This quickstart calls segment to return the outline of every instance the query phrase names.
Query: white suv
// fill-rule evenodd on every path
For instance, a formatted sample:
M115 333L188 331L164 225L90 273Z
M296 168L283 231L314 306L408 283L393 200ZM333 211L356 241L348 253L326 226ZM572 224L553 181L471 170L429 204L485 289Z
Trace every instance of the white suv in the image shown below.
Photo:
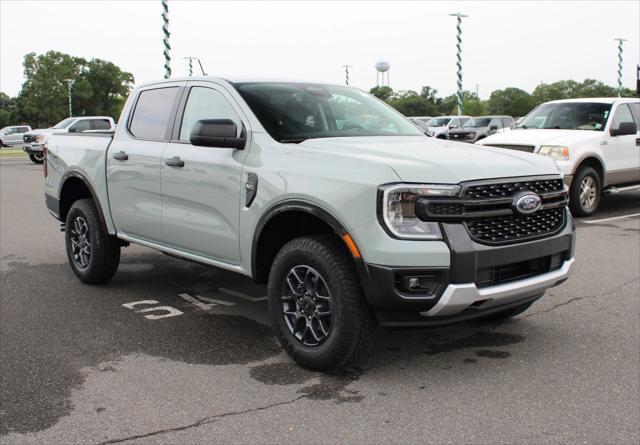
M596 211L603 191L615 192L638 187L640 182L640 102L637 98L594 98L563 100L548 102L537 107L518 123L513 131L488 137L478 142L479 145L489 146L540 154L554 159L565 176L565 183L569 187L571 212L577 216L588 216Z

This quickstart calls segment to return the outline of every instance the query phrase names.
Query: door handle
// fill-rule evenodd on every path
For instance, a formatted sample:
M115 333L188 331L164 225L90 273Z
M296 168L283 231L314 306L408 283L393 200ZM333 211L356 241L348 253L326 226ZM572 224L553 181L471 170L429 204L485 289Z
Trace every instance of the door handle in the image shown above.
M174 156L173 158L167 159L165 160L165 164L172 167L184 167L184 163L179 156Z
M128 155L123 151L121 151L113 155L113 158L119 161L124 161L128 160Z

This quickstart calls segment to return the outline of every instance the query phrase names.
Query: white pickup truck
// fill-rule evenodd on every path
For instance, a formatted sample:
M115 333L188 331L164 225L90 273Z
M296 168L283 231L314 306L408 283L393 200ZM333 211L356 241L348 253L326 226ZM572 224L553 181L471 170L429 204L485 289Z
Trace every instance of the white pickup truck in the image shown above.
M43 149L49 137L55 133L76 133L115 130L115 123L112 117L105 116L81 116L66 118L50 128L31 130L23 135L23 148L33 163L40 164L43 162Z
M45 152L45 196L49 211L64 224L67 256L73 272L85 283L106 282L117 272L121 247L134 242L182 258L240 273L268 285L269 310L274 330L284 349L300 364L315 369L334 369L356 361L367 352L378 324L387 327L436 326L480 317L503 318L522 313L549 288L567 280L574 260L574 227L561 174L552 159L431 138L386 104L356 88L324 84L248 81L236 82L210 77L157 81L136 88L127 101L115 132L52 134Z
M551 101L543 104L536 108L518 123L514 130L503 134L495 134L476 143L482 145L539 154L553 159L564 173L565 183L569 186L570 204L573 216L589 216L597 210L602 192L614 193L621 191L638 188L640 184L640 100L632 98L598 98Z

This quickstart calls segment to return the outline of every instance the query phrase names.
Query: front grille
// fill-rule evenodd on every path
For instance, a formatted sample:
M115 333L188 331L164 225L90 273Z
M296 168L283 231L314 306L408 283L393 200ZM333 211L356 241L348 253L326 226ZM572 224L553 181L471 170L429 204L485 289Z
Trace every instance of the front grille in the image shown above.
M479 268L477 269L475 280L476 287L481 288L503 284L527 278L559 269L563 264L565 252L520 262L495 266Z
M517 242L550 236L561 230L564 225L565 217L564 207L558 207L539 211L530 215L525 216L507 215L509 216L490 217L467 221L464 223L472 239L480 243L487 244L503 244Z
M524 152L533 153L535 146L530 145L508 144L485 144L483 145L488 146L506 149L520 151Z
M498 183L490 183L466 186L463 190L463 198L473 200L481 199L504 198L509 198L519 191L530 191L538 194L542 194L556 192L562 192L564 188L563 180L559 178L552 179L530 180Z
M443 216L456 215L462 215L464 211L464 206L461 204L446 202L430 202L428 206L428 210L431 215Z

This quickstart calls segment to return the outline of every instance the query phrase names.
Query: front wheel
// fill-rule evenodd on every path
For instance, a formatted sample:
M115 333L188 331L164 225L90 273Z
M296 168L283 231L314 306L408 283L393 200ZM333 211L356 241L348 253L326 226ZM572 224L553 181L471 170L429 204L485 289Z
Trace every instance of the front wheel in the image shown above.
M366 354L373 342L375 330L375 321L365 301L355 268L340 240L333 236L315 236L294 239L285 245L276 256L269 275L268 298L271 317L276 334L283 348L299 365L316 370L335 370L356 362Z
M44 155L41 153L32 153L34 154L29 154L29 157L32 162L36 164L42 164L44 161Z
M571 184L569 192L570 198L569 204L572 214L579 217L589 216L595 213L599 205L602 190L602 186L600 177L596 171L591 167L585 166L579 169Z
M118 268L120 257L120 245L117 239L109 235L102 227L98 211L92 199L82 199L74 202L67 215L66 221L65 238L66 250L70 266L77 277L83 282L89 284L96 284L103 283L111 279Z

